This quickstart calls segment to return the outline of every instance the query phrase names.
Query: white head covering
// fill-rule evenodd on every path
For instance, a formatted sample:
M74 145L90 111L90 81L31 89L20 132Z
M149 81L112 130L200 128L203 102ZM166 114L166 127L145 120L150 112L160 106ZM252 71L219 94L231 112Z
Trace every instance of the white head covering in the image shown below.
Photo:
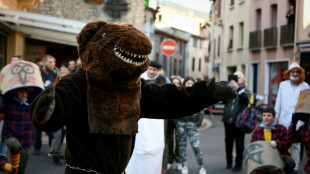
M288 68L289 71L294 68L300 68L300 65L298 63L294 62L295 63L291 63L289 66L289 70Z

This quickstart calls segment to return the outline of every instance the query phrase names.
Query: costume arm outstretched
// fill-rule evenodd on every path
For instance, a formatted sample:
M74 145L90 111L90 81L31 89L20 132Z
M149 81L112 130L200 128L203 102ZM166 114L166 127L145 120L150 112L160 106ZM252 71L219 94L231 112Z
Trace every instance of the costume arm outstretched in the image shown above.
M212 105L222 100L228 100L233 99L236 95L236 91L233 90L232 86L229 86L228 82L214 82L214 79L208 81L203 81L195 83L192 87L188 87L178 88L172 84L161 85L161 86L154 84L146 84L146 82L142 80L141 99L141 117L150 118L163 118L170 119L182 117L186 116L191 115L200 111L207 107Z

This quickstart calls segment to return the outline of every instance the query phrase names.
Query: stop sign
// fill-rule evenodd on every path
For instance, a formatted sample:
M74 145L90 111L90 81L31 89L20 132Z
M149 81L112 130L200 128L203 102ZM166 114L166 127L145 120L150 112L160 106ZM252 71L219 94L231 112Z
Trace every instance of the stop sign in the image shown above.
M164 55L169 56L174 55L177 50L177 45L175 41L171 39L166 39L161 43L160 48L161 50Z

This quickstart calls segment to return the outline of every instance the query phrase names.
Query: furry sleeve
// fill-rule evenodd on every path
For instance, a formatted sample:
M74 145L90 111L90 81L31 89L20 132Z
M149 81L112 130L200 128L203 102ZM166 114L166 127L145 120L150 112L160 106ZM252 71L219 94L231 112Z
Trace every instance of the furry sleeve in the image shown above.
M206 85L207 85L207 81L203 81L195 83L193 87L179 88L172 84L161 85L161 86L154 84L147 84L146 81L142 80L141 91L141 117L148 118L156 118L173 119L182 117L194 114L202 110L207 107L213 105L219 101L215 99L211 96L211 93Z
M81 108L82 91L85 90L84 94L86 94L86 86L85 73L77 72L66 76L61 80L57 84L55 88L55 107L53 112L50 118L46 122L41 120L46 119L45 116L51 102L53 98L48 89L48 88L40 93L40 95L32 102L31 107L31 118L35 126L39 129L45 131L53 132L58 130L66 124L66 122L70 120L74 115L78 113Z

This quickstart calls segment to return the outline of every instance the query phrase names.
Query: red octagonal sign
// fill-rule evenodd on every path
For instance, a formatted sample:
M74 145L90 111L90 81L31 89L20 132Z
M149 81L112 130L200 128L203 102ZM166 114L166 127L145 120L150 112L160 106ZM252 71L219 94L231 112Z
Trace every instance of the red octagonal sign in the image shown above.
M174 55L177 50L177 45L175 41L171 39L166 39L161 43L160 48L161 50L164 55L169 56Z

